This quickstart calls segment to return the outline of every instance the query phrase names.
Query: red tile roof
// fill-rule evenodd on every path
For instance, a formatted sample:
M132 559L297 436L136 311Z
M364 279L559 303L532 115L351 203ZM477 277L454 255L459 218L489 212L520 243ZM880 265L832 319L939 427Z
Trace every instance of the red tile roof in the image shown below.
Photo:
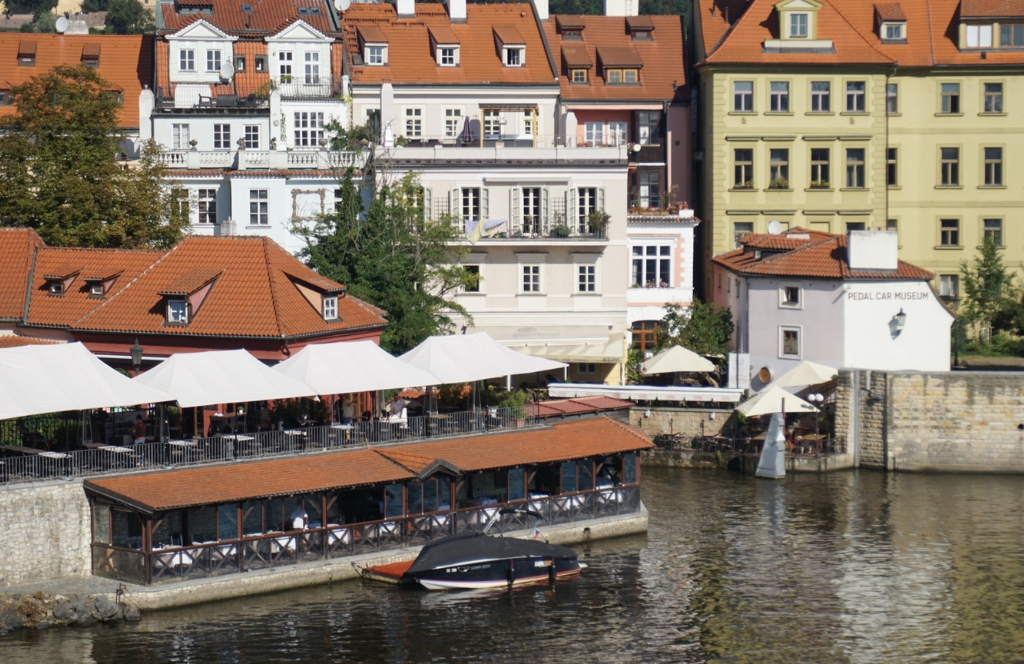
M338 299L338 321L324 321L321 312L308 302L298 287L302 282L317 289L340 290L342 286L315 273L270 239L259 236L191 237L169 251L151 267L123 286L93 311L80 318L73 326L76 331L145 332L189 336L193 335L259 338L293 338L359 329L384 327L387 323L380 310L353 297L345 296ZM196 269L208 269L224 270L203 301L202 307L187 326L166 326L161 294Z
M892 21L897 22L906 21L906 18L899 3L891 3L887 4L877 4L874 6L877 17L883 21Z
M752 0L698 0L697 7L701 29L701 34L705 52L697 54L696 60L699 61L716 48L728 31L743 15Z
M834 53L801 52L796 49L778 53L763 53L764 40L780 38L778 14L775 10L776 0L753 0L750 6L721 42L705 59L707 63L722 64L729 63L800 64L826 65L831 64L864 64L887 65L893 62L892 58L882 52L843 15L848 5L862 4L870 10L873 17L873 4L862 0L848 0L842 4L842 13L834 0L822 0L823 6L817 13L817 38L832 40Z
M255 68L255 59L257 55L267 56L267 42L248 39L240 39L233 44L233 53L234 57L245 56L245 71L236 72L230 84L211 85L211 91L214 96L229 94L244 97L255 94L269 94L270 79L269 60L267 65L268 69L258 73ZM165 97L173 98L175 85L170 83L169 43L161 39L156 45L156 84L162 91ZM340 71L339 67L332 71Z
M179 470L86 481L87 488L149 511L156 511L201 505L414 479L417 475L403 467L406 463L416 466L426 460L444 459L466 473L505 467L558 462L570 459L635 451L653 447L650 438L638 430L605 417L595 417L555 425L551 428L408 445L384 449L356 450L302 457ZM390 458L401 459L401 466Z
M749 249L752 245L716 256L711 260L737 273L755 276L803 277L830 279L916 280L931 281L935 274L904 261L898 261L896 270L851 270L847 261L847 236L830 235L823 239L819 238L803 241L798 247L779 253L764 253L759 256ZM764 237L750 234L740 240L746 244L748 240L759 242Z
M819 241L832 238L832 234L808 230L801 227L797 227L782 235L760 234L749 234L742 237L739 242L747 247L770 250L784 250L793 249L812 241Z
M544 29L560 74L560 91L563 98L569 100L636 100L671 101L682 95L686 84L682 16L645 16L653 26L652 39L633 41L627 28L627 19L623 17L585 16L560 16L544 24ZM638 84L605 84L602 71L591 70L587 85L571 83L568 68L599 64L603 66L641 67ZM563 40L558 27L579 27L575 24L582 24L582 41L578 39Z
M1024 0L962 0L960 11L961 17L968 18L978 17L983 18L1024 18Z
M592 396L590 397L580 397L568 399L548 400L526 404L525 409L528 415L540 418L544 418L600 412L604 411L628 409L632 406L632 402L603 396Z
M35 249L45 245L34 230L22 228L0 228L0 285L0 320L17 320L24 316L25 302Z
M200 2L177 0L177 4L162 4L157 7L162 12L163 28L159 30L160 34L174 33L199 20L205 20L225 33L241 36L276 34L295 21L302 20L324 34L337 33L336 16L331 5L324 0L253 0L249 2L254 10L250 13L242 12L240 0L204 0ZM196 13L181 14L177 12L177 6L199 5L212 8L212 14ZM319 7L320 13L315 15L299 14L299 7Z
M139 96L144 86L152 86L153 78L152 62L153 36L32 34L28 41L22 33L2 32L0 36L0 89L10 89L59 65L82 65L83 50L99 48L100 54L97 70L101 77L110 84L111 88L123 93L123 106L120 111L120 125L125 128L137 128L139 124ZM17 57L24 42L33 42L36 58L34 67L18 66ZM12 105L0 106L0 117L15 114L18 110Z
M55 341L21 336L19 335L6 334L0 336L0 348L8 348L32 345L49 345L61 342Z
M343 15L345 53L353 85L389 82L397 84L445 83L449 84L484 83L554 85L555 81L530 4L468 4L466 24L452 24L443 4L417 3L415 19L399 19L391 3L353 3ZM351 66L352 56L361 54L357 31L364 26L373 26L383 31L388 43L388 64L384 66ZM459 67L439 67L431 48L429 29L434 26L449 28L457 38L460 45ZM506 35L510 39L525 43L525 65L520 67L505 67L495 44L494 31L499 28L503 32L510 28L520 37Z

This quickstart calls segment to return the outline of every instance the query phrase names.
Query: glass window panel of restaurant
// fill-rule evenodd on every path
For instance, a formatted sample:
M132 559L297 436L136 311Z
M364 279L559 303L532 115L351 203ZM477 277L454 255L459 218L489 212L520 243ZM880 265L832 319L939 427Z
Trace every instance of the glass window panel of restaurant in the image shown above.
M306 516L306 528L318 528L322 526L323 522L322 510L323 510L321 494L307 494L302 497L302 501L304 512Z
M404 513L404 488L402 483L400 483L386 485L384 492L385 513L383 517L388 518L401 517Z
M302 496L288 496L283 499L284 509L284 530L286 531L302 529L305 525L305 509Z
M281 498L272 498L262 501L263 519L263 533L269 533L282 532L286 529L284 523L283 504Z
M217 508L217 531L219 540L232 540L238 538L238 505L233 503L232 504L220 505Z
M508 470L508 501L524 500L526 496L525 477L525 472L523 468L513 468Z
M93 542L110 544L110 510L109 506L102 504L94 503L92 507L93 525Z
M529 483L529 491L530 497L555 495L559 492L560 484L560 467L556 464L546 464L537 467L532 476Z
M625 484L635 484L638 478L637 457L636 453L627 453L622 456L623 466L623 479Z
M615 456L606 456L600 462L597 477L596 485L598 489L616 486L621 484L621 457Z
M209 506L192 508L187 511L188 540L195 544L213 542L217 540L216 523L216 508Z
M258 536L263 534L263 518L262 501L245 501L242 506L242 532L244 537L251 537Z
M576 462L577 466L577 491L585 491L594 489L594 463L592 459L584 459Z
M577 491L577 465L575 461L570 461L561 463L561 493L569 493Z
M182 510L175 510L159 514L155 520L156 525L152 534L152 544L154 550L166 547L176 547L185 545L184 536L184 514Z
M429 513L450 509L450 485L447 477L440 478L429 478L423 481L411 482L407 484L407 511L409 515Z
M121 548L141 550L142 546L142 522L135 513L117 509L111 509L112 523L112 545Z

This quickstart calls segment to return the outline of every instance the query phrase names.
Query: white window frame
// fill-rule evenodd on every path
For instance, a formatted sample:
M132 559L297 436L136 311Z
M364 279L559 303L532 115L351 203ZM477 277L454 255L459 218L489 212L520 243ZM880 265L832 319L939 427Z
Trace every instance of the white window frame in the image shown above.
M364 62L370 66L385 66L387 63L387 45L383 44L365 44Z
M503 65L507 67L521 67L525 66L525 46L503 46Z
M187 299L168 299L166 309L166 321L168 324L181 325L187 325L189 322L189 304Z
M217 209L218 189L201 188L197 190L197 224L216 224L218 219L217 216Z
M790 309L804 309L804 292L799 284L791 282L782 282L779 287L779 308ZM787 291L790 289L795 289L797 294L797 302L789 302L787 299Z
M895 41L905 39L905 24L900 22L891 22L887 23L883 23L881 27L881 33L880 38L887 41Z
M190 149L190 127L188 123L174 123L172 126L172 149L181 150L185 150Z
M675 275L675 240L650 238L645 240L637 240L630 242L629 257L629 268L630 288L661 288L662 278L662 261L668 260L667 274L668 278L665 288L673 288ZM648 264L651 260L655 261L654 276L659 278L655 281L653 286L647 286L646 283L653 281L648 274ZM637 280L636 268L635 262L640 260L640 274ZM648 252L651 248L657 250L653 253ZM667 254L662 250L668 249Z
M313 111L293 111L293 142L295 147L312 148L319 148L319 142L324 136L324 113Z
M222 51L219 49L208 49L206 52L206 72L213 73L219 73L222 61Z
M338 297L335 295L325 295L322 300L323 304L322 314L325 321L337 320L339 318L338 313Z
M601 275L600 266L600 259L598 254L591 254L574 254L573 258L574 266L574 276L573 293L576 295L592 296L601 294L601 284L600 279ZM590 288L586 289L582 288L581 280L585 275L588 279Z
M661 183L659 171L649 171L641 170L637 172L637 206L643 208L660 208ZM653 175L653 183L651 180Z
M810 25L811 20L809 12L789 12L788 21L788 38L793 39L809 39L811 34ZM798 19L804 19L801 21ZM799 21L800 25L797 24Z
M228 123L217 123L213 125L214 137L213 146L215 150L228 150L232 149L231 140L231 125Z
M539 263L520 263L520 280L519 282L520 294L536 295L543 293L543 265Z
M269 225L269 193L267 189L249 189L249 226L265 227Z
M256 124L244 125L243 132L245 149L249 150L260 150L260 125Z
M304 54L304 79L306 85L320 85L320 53L317 51L306 51Z
M186 72L195 72L195 49L181 49L179 52L179 71Z
M437 46L437 62L439 66L446 67L456 67L459 63L459 48L456 46L447 45L449 46Z
M802 359L803 339L802 331L802 326L780 326L778 334L778 357L781 359ZM796 332L797 354L784 353L785 340L785 332Z
M463 129L464 111L464 107L447 107L444 109L445 115L445 130L444 137L447 139L457 139Z
M425 108L421 106L403 107L403 127L404 131L403 135L407 138L412 138L417 139L423 137L423 130L425 122Z
M293 71L294 53L291 51L282 51L278 53L278 75L280 82L287 83L293 81Z

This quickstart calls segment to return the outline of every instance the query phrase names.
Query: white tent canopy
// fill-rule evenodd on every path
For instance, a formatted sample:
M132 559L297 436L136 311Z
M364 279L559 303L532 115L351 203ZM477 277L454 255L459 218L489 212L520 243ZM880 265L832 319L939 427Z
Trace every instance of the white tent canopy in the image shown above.
M315 396L318 391L301 381L270 369L244 349L225 351L212 351L175 354L159 365L135 378L134 382L156 388L168 393L184 407Z
M443 384L451 384L561 369L568 365L561 362L526 355L510 349L497 342L484 331L470 335L432 336L398 359L432 374Z
M770 383L769 387L805 387L825 383L838 376L838 370L828 366L805 360L799 363L792 369Z
M712 372L716 369L713 363L690 350L680 346L674 346L660 352L642 363L641 367L644 374L656 374L682 372Z
M0 350L0 419L12 418L47 413L174 401L171 395L154 388L135 382L102 362L80 343L33 345Z
M380 390L436 385L442 382L430 373L397 359L369 340L308 345L288 359L274 366L272 370L303 382L324 395L353 393Z
M736 408L740 412L749 417L783 412L783 400L786 413L813 413L819 411L813 405L780 387L770 387L756 395Z

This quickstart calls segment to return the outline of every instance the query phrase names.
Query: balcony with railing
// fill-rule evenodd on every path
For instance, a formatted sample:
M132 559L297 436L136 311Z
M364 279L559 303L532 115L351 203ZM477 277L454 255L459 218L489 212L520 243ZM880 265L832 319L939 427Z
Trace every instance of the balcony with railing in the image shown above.
M518 136L514 135L485 137L481 140L471 135L402 137L383 141L379 149L385 158L399 162L412 164L488 163L530 164L617 165L625 166L630 162L626 144L595 147L566 146L562 137L552 134L548 135Z
M204 95L195 90L182 90L169 95L159 86L156 90L154 111L158 113L176 114L253 115L266 115L269 111L269 95L260 93L255 93L246 95L224 94L213 96Z
M187 150L165 150L159 156L159 160L165 168L199 170L205 169L268 170L290 170L303 169L336 171L351 168L359 169L364 166L368 157L368 153L352 151L306 150L271 151L249 150L223 150L209 151Z
M278 91L282 99L289 100L322 99L339 98L342 93L340 82L332 81L328 78L313 75L307 76L295 76L275 77L272 81L271 85L273 89Z

